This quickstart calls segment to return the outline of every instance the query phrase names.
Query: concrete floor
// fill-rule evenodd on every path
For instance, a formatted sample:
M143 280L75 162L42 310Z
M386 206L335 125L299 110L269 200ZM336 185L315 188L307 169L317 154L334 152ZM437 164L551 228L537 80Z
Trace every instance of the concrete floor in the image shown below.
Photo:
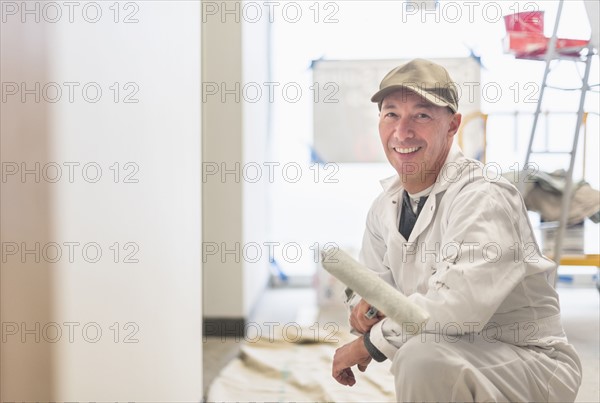
M597 288L590 286L582 287L563 285L559 283L558 288L563 316L563 325L568 336L580 355L583 367L583 378L581 386L576 402L600 402L600 298ZM317 313L312 309L316 304L315 291L309 288L288 288L286 289L270 289L266 291L259 302L251 322L262 326L267 322L274 322L285 323L295 321L310 321L312 315ZM211 337L206 339L204 343L204 381L205 395L211 382L218 374L225 365L239 353L240 346L243 340L223 340ZM342 326L345 321L345 313L337 309L321 310L319 321L325 316L327 321L334 320Z

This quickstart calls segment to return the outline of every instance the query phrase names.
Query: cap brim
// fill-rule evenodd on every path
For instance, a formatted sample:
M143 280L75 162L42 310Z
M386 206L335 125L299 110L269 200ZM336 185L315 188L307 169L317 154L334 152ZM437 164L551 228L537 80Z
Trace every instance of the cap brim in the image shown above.
M414 87L402 85L392 85L380 90L371 97L371 102L376 103L381 103L385 97L394 92L402 89L406 89L420 96L425 99L429 102L437 106L448 107L456 112L455 108L451 105L441 100L440 97L425 91L421 91L417 92Z

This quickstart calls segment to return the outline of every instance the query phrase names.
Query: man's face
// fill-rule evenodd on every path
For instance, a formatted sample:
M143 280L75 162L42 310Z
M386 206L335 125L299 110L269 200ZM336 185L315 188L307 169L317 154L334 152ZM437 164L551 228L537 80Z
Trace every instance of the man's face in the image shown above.
M382 104L379 122L379 133L388 160L398 173L404 185L409 192L414 193L425 189L434 183L448 154L454 135L458 129L461 119L461 114L452 114L448 108L434 105L412 91L404 90L399 90L385 97Z

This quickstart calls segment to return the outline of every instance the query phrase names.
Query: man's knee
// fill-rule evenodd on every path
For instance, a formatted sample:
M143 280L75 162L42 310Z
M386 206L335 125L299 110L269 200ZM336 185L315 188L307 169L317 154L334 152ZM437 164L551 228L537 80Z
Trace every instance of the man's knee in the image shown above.
M452 359L452 353L450 348L446 344L449 342L428 336L435 336L433 335L419 335L408 340L397 352L394 357L391 370L394 375L403 379L418 382L429 380L438 373L442 374L457 368L456 361Z
M455 386L463 371L466 364L457 352L454 344L446 340L440 339L428 334L416 336L405 343L397 352L394 357L391 370L395 378L397 400L405 401L438 400L448 398L454 394Z

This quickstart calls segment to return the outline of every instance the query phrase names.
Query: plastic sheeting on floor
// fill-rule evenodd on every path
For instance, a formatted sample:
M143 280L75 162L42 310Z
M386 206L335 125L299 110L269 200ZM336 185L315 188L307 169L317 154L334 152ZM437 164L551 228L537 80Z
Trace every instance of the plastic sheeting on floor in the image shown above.
M226 366L210 387L207 398L208 402L232 401L241 402L257 401L302 402L394 402L395 398L393 377L389 372L390 361L379 363L372 361L365 373L361 373L357 368L353 368L357 381L353 387L340 385L331 377L331 365L335 349L356 338L349 334L339 332L334 336L318 340L303 338L295 342L276 339L261 338L255 342L244 342L240 355ZM312 334L309 329L301 334Z

